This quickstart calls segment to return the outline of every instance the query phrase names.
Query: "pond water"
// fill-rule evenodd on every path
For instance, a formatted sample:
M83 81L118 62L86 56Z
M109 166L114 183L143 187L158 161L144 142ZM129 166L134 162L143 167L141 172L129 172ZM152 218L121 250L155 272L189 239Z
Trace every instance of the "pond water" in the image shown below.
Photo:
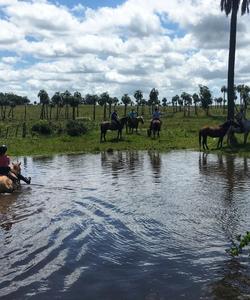
M11 195L0 195L0 297L7 299L99 299L103 300L136 299L154 300L173 299L250 299L250 274L249 257L246 253L237 258L233 258L225 251L231 247L231 240L250 229L250 159L186 151L166 153L150 152L121 152L36 158L19 158L22 162L23 174L32 176L33 185L23 185L22 190Z

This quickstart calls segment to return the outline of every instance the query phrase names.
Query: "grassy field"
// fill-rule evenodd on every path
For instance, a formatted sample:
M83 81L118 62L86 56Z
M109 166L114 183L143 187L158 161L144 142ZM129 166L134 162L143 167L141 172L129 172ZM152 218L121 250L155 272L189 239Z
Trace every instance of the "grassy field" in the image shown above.
M184 116L183 112L173 113L172 108L170 107L163 109L162 126L160 137L155 139L147 137L147 131L150 121L150 111L147 106L143 110L145 122L140 128L137 134L126 134L125 129L123 132L123 137L122 141L116 142L116 132L107 132L107 143L100 143L100 134L99 125L103 117L103 108L98 106L96 113L96 121L92 121L93 111L93 107L86 105L82 105L79 109L79 118L91 118L88 122L89 131L85 134L79 137L71 137L63 133L59 134L55 133L48 136L34 135L31 131L31 126L39 120L40 112L40 106L34 105L28 105L26 112L26 121L24 118L24 107L15 107L14 120L5 120L0 123L0 131L1 143L7 144L9 149L9 154L13 156L28 155L46 155L59 153L94 152L104 151L109 149L118 150L151 150L168 151L174 149L188 149L199 150L198 139L198 130L205 125L214 125L223 123L226 119L226 116L220 108L211 108L209 117L200 109L197 117L192 110L190 116ZM243 136L237 135L239 145L233 149L227 146L225 140L222 150L219 151L230 153L236 153L246 155L250 155L250 142L244 147L242 144ZM64 111L62 111L59 120L55 120L55 108L52 112L50 121L53 127L64 128L67 121L64 117ZM214 152L217 144L217 139L208 138L208 144L211 150ZM24 122L27 128L26 136L22 138L22 130ZM121 117L124 113L124 107L118 107L118 112Z

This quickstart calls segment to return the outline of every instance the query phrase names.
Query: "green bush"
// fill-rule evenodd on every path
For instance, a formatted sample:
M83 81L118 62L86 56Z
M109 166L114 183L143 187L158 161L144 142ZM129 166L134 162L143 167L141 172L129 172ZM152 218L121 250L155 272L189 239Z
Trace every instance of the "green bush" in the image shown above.
M68 135L73 136L79 136L86 133L88 129L87 128L86 124L83 123L85 122L78 120L71 120L67 122L66 127L66 131Z
M34 132L44 135L49 135L51 134L53 130L52 130L51 126L48 121L45 120L41 120L36 123L34 124L33 125L31 129L33 133Z

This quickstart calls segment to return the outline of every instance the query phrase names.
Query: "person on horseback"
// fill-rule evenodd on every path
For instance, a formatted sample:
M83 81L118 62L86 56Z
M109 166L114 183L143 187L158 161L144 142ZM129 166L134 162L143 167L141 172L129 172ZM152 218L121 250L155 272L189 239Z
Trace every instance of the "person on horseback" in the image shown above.
M9 177L12 181L21 180L30 185L31 179L30 177L27 178L19 174L16 175L11 172L10 163L10 159L8 155L6 154L7 150L7 146L5 145L1 145L0 148L0 175L5 175Z
M132 108L128 115L128 117L132 120L137 117L137 111L136 113L134 108Z
M161 119L160 121L161 113L162 112L160 112L158 107L155 107L155 109L152 115L151 124L151 129L152 127L153 121L155 120L159 120L161 125Z
M120 121L118 116L117 111L115 108L111 115L111 123L115 124L119 126L120 125Z

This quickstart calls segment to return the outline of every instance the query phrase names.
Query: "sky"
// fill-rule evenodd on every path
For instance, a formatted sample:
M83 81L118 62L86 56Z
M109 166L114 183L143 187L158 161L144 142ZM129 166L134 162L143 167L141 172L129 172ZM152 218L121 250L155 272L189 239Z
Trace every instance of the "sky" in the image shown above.
M159 99L166 97L170 102L172 97L185 91L192 94L198 91L198 84L208 85L215 97L221 96L220 88L227 83L228 50L229 40L229 19L220 10L220 1L202 0L126 0L101 0L97 1L91 0L82 1L72 0L0 0L0 92L11 92L28 97L33 102L38 100L37 95L40 89L45 89L51 98L55 92L68 90L72 92L79 91L83 96L88 93L93 94L100 94L107 91L110 95L120 98L126 93L133 97L134 92L140 88L147 101L150 90L154 88L159 89ZM250 16L239 16L238 22L236 64L235 69L235 84L250 84Z

